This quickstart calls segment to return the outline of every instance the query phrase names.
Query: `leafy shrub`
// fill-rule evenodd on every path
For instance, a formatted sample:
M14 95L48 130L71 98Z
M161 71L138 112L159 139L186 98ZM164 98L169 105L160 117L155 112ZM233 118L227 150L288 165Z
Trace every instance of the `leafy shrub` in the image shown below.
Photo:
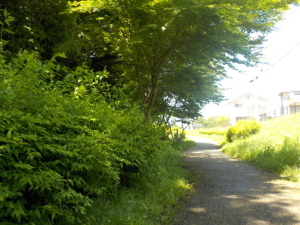
M43 63L36 59L37 55L24 51L10 63L6 63L0 53L0 163L0 221L6 224L36 224L41 225L80 222L80 217L85 215L87 208L92 207L94 198L109 193L113 193L122 184L122 177L127 177L129 185L136 185L135 181L155 167L155 161L160 158L161 152L164 145L159 137L163 132L160 128L150 124L143 123L142 115L136 107L127 108L118 101L116 95L121 91L116 88L112 88L107 84L100 81L104 73L96 73L89 71L84 67L79 67L74 71L70 71L57 65L54 59L48 62ZM131 166L137 169L136 173L126 169Z
M64 83L51 82L52 77L56 75L56 66L52 61L44 64L37 60L34 54L23 52L12 62L2 66L1 76L0 95L1 104L0 109L0 186L1 190L0 195L1 221L13 224L52 224L60 220L74 222L76 214L84 214L87 207L92 206L92 197L113 189L118 185L119 180L118 173L117 156L111 149L112 143L103 132L107 127L107 122L112 116L112 111L103 103L92 104L80 98L79 94L74 93L62 95L70 88L63 88Z
M134 109L128 109L124 115L119 117L117 121L110 127L111 131L111 135L110 136L113 142L113 148L115 153L119 158L121 185L128 186L133 186L138 185L140 178L148 174L153 170L163 154L163 151L166 146L167 142L160 140L165 133L165 130L161 127L156 126L150 123L142 123L143 117L141 114L137 113L137 109L133 108Z
M171 136L173 140L174 141L179 142L185 138L186 136L186 131L181 129L179 126L176 125L174 126L169 130L168 135L172 135Z
M226 136L228 142L233 142L234 140L247 138L248 137L259 132L261 128L261 126L257 121L253 120L240 120L233 126L227 129Z

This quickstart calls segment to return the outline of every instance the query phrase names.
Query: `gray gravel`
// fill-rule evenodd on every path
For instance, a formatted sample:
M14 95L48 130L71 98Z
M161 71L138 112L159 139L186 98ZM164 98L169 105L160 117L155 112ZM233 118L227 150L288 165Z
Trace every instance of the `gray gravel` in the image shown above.
M224 154L220 151L217 145L210 141L205 139L189 137L197 142L197 146L194 147L185 152L186 157L184 160L185 168L194 174L195 178L195 194L187 202L183 203L183 210L177 214L176 219L178 221L177 225L261 225L300 225L300 188L290 187L291 182L286 182L274 181L275 176L269 173L263 172L250 165L243 163Z

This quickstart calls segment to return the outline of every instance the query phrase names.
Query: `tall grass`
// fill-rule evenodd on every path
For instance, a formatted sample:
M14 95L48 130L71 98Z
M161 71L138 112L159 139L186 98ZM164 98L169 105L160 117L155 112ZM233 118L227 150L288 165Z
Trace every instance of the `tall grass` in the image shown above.
M164 157L162 158L159 166L145 177L141 178L138 186L124 188L118 191L115 194L105 198L98 199L94 207L89 213L95 218L95 223L92 225L145 225L172 224L175 213L177 211L176 204L178 200L188 194L191 189L191 185L188 183L186 171L182 169L181 165L182 151L194 145L195 143L191 141L182 141L181 143L166 149Z
M236 140L231 143L225 141L224 135L206 135L199 133L200 130L188 131L187 135L202 137L210 139L222 145L222 151L233 157L250 163L266 171L268 171L294 181L300 181L300 114L292 114L294 115L281 117L261 123L262 127L259 133L244 139Z
M223 146L222 150L233 157L252 163L258 167L270 172L296 180L299 174L300 160L300 149L299 140L287 137L280 141L278 140L274 140L274 138L269 136L264 136L259 134L244 140L239 140L232 143L227 144Z
M226 153L234 157L251 163L263 169L294 181L299 180L300 170L300 145L299 141L300 135L300 114L294 114L294 115L277 118L266 122L263 122L261 131L257 134L243 140L238 140L223 146L222 150Z

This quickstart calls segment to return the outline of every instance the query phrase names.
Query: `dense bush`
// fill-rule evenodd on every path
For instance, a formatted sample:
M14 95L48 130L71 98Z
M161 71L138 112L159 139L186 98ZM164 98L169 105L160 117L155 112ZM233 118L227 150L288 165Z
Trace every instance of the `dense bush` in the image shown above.
M163 131L158 127L143 122L143 118L136 107L128 107L126 101L118 101L116 96L121 91L117 88L112 88L100 81L105 74L91 72L80 66L74 71L70 71L57 65L54 59L45 63L40 62L34 53L23 52L10 63L6 63L4 58L0 55L0 183L0 224L35 224L39 225L54 224L61 222L71 223L80 222L80 218L86 213L86 209L92 206L94 197L107 193L111 193L121 185L134 185L136 180L144 174L148 173L155 164L155 160L159 159L164 143L159 137Z
M253 120L240 120L233 126L227 129L226 136L228 142L231 142L238 139L243 139L248 137L259 132L261 128L261 126L257 121Z

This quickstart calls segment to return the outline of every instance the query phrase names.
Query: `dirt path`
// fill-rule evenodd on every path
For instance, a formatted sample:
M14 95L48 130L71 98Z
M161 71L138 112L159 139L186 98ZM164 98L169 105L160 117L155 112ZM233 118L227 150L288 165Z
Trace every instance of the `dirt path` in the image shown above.
M184 210L175 217L179 221L176 225L272 225L300 225L300 189L287 185L292 183L274 181L274 176L269 173L259 171L252 166L231 158L222 153L214 143L205 139L189 137L197 142L197 146L194 147L185 152L186 156L185 161L185 168L196 176L195 193L188 202L183 205Z

